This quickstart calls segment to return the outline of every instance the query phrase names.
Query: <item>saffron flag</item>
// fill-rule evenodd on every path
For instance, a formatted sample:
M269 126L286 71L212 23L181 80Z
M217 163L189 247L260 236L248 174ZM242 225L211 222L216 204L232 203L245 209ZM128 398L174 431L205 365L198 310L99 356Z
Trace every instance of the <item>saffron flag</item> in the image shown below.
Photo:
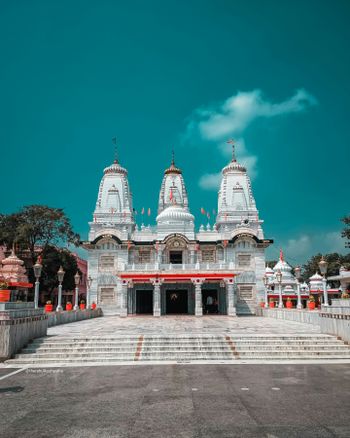
M152 209L148 208L148 213L147 213L149 217L151 214L151 210Z
M141 211L141 215L143 215L145 211L144 206Z
M173 199L173 192L171 188L170 190L169 199L172 203Z
M205 215L206 213L203 207L201 209L201 214Z
M280 261L282 261L283 263L284 259L283 251L281 248L280 251Z

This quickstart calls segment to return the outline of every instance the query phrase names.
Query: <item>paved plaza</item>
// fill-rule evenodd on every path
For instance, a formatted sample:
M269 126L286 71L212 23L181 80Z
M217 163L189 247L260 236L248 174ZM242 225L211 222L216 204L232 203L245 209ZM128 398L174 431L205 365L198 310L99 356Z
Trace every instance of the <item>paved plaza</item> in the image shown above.
M183 316L164 316L157 318L150 316L139 316L123 318L112 316L82 321L78 323L65 324L49 328L48 333L49 336L83 335L108 335L135 334L139 335L146 334L157 334L161 335L172 334L188 334L192 333L201 334L218 334L229 333L252 334L315 334L319 332L316 326L271 318L257 317L238 317L234 318L226 316L208 316L198 317L185 315Z
M142 438L212 438L245 437L287 438L350 437L350 367L345 365L165 365L159 366L90 367L29 369L0 380L0 436L5 438L32 437L46 437L85 438L89 437ZM8 374L14 370L0 369L0 379Z
M173 438L284 437L350 437L350 368L348 364L212 364L184 364L105 366L44 367L28 365L16 368L0 367L0 437L65 437L162 438L166 436ZM276 334L317 335L316 326L267 318L251 317L230 318L223 316L206 316L202 318L176 316L159 318L147 317L105 317L49 328L49 338L96 336L112 337L124 334L175 334L194 333L201 334L230 333L267 336Z

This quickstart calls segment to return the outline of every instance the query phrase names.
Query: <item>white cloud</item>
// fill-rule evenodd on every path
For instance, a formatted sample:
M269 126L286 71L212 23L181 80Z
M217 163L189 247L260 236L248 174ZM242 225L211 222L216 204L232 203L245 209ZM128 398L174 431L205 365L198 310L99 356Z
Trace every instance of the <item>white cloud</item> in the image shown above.
M303 260L307 258L312 250L312 241L309 235L303 235L296 239L289 239L285 245L283 246L285 255L288 258L297 259L297 260L301 259Z
M216 190L219 188L221 180L221 171L217 173L209 174L209 173L202 175L199 180L199 185L202 189L209 190Z
M281 248L283 249L286 259L290 261L290 263L294 265L303 263L313 255L320 253L326 254L335 252L343 254L347 253L345 246L345 241L341 236L339 231L310 234L303 234L296 238L289 239L286 241L276 242L272 249L274 254L275 255L270 254L268 258L276 258L276 252Z
M261 118L269 119L275 117L304 111L317 104L317 100L304 89L297 90L294 95L284 101L277 103L273 103L263 98L262 91L257 89L249 92L239 92L219 104L201 108L195 110L188 121L183 139L185 143L202 146L204 141L214 145L220 149L224 155L228 155L230 148L225 142L229 137L233 136L236 140L236 151L238 160L246 166L251 177L254 178L257 174L256 163L257 165L257 157L248 153L242 137L245 131L256 119ZM218 178L218 174L205 174L200 178L199 185L205 189L210 189L217 188Z
M317 103L316 99L310 94L303 89L300 89L290 98L279 103L274 103L264 100L261 90L255 90L248 92L239 92L235 95L230 97L220 104L210 108L200 109L195 112L194 118L188 126L189 131L197 128L201 137L205 140L216 141L220 141L232 135L241 135L253 121L259 118L269 118L303 111Z

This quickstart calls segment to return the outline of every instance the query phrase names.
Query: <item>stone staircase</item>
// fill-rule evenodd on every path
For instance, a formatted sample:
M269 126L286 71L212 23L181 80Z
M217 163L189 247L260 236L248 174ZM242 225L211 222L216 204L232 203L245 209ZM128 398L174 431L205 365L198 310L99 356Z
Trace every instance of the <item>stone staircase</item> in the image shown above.
M128 334L116 336L109 335L93 336L55 336L36 339L12 359L7 361L6 365L54 365L88 363L106 363L164 361L170 362L205 361L229 361L233 362L239 360L246 362L258 360L270 361L277 360L287 361L292 360L350 360L350 347L342 341L333 336L318 334L244 335L230 333L219 335L190 334L176 335L136 335Z

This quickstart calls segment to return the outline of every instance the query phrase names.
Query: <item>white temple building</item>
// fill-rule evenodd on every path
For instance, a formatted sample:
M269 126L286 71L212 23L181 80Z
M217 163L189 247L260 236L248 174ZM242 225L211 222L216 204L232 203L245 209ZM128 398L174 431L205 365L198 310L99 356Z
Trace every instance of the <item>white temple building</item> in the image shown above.
M218 197L218 212L214 227L195 229L195 219L190 210L189 200L182 172L175 164L174 159L164 173L159 194L158 213L155 226L139 228L135 221L131 192L126 171L117 160L105 169L100 186L88 240L83 246L88 250L88 270L92 280L89 296L90 303L94 301L107 313L123 316L148 313L157 316L175 313L201 315L205 313L215 313L233 315L240 313L254 313L257 303L264 299L265 250L273 241L264 238L262 225L253 195L250 179L244 166L238 163L233 153L232 161L222 170L222 179Z

